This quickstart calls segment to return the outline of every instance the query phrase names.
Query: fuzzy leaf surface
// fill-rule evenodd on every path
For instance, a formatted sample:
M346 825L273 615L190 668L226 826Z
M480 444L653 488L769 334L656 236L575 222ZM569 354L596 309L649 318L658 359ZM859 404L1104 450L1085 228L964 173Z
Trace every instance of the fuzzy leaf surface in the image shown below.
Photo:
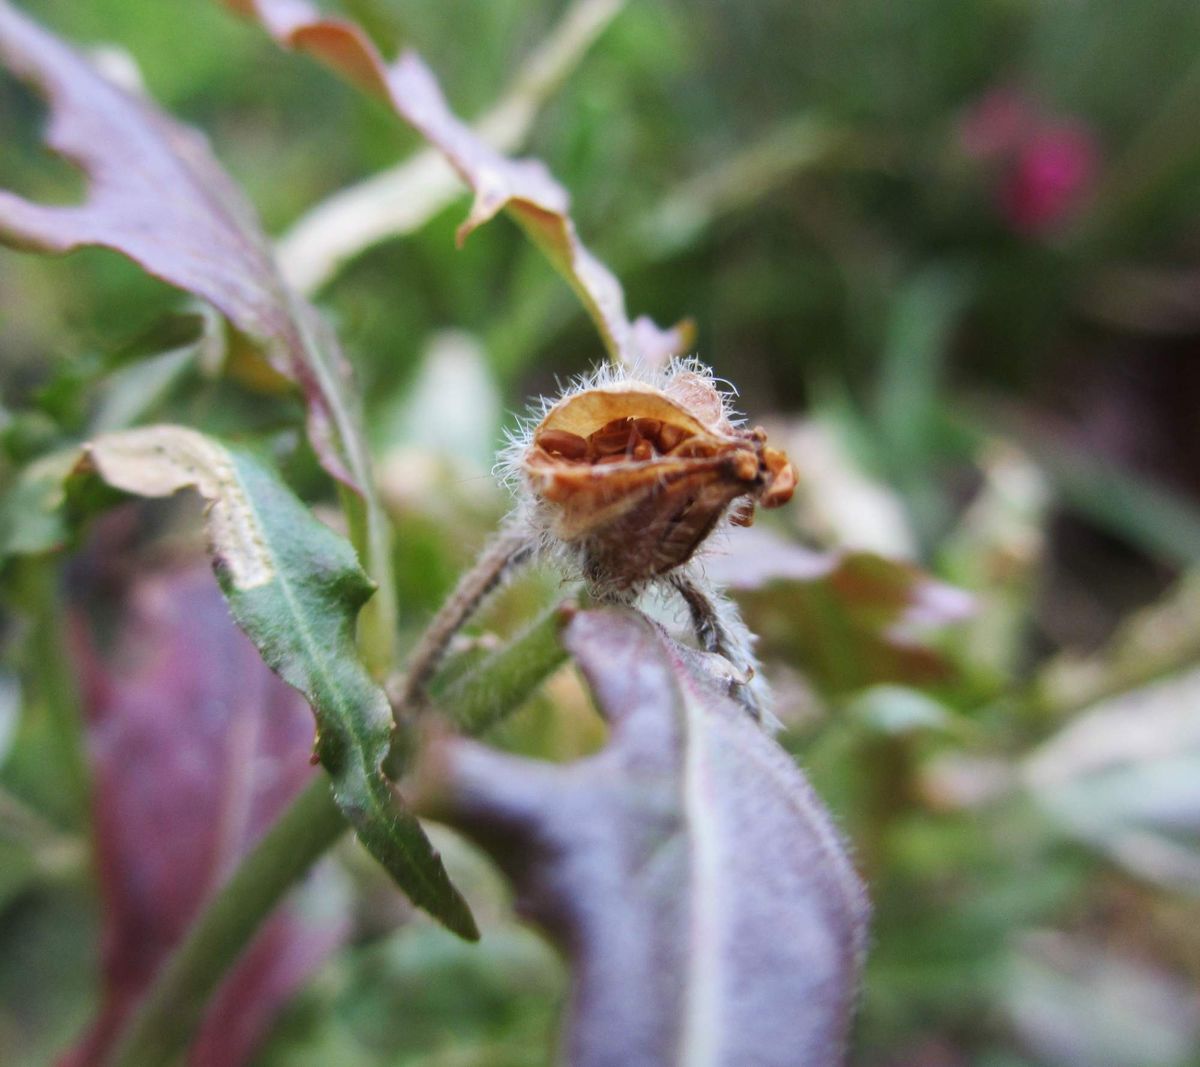
M451 110L434 74L414 50L405 50L394 63L387 63L363 30L348 20L326 18L305 0L224 0L231 9L256 20L284 47L310 53L364 90L381 99L443 155L474 194L474 203L457 233L460 244L474 229L506 210L574 289L599 331L611 358L628 363L642 360L656 365L689 348L692 332L690 324L663 330L645 316L630 322L621 285L611 271L583 245L569 212L569 196L540 160L509 159L494 149Z
M863 954L867 909L863 890L828 815L795 764L707 672L702 658L671 641L660 629L632 610L608 609L578 613L563 635L611 728L610 743L600 754L564 767L508 756L466 739L443 739L433 750L422 802L487 848L516 885L519 907L565 949L573 964L573 986L563 1059L576 1067L638 1067L642 1065L827 1067L840 1063Z
M141 496L161 497L192 488L205 499L207 532L217 575L234 617L271 668L307 698L317 718L317 753L333 779L335 799L367 848L411 898L461 936L473 938L478 934L468 908L453 886L425 834L381 769L390 741L392 718L387 698L360 663L355 650L355 618L374 588L346 541L317 520L264 466L247 454L185 427L154 426L101 436L87 446L85 463L113 488Z

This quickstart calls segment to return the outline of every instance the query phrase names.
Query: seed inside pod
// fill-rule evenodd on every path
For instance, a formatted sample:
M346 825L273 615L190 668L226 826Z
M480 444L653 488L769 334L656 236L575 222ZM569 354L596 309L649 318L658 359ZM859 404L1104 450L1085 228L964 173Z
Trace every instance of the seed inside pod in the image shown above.
M588 443L582 437L566 431L549 429L542 431L537 435L537 444L551 456L569 460L581 460L586 458L588 453Z
M782 452L767 447L764 431L734 428L712 380L689 369L678 372L661 389L632 379L575 392L552 407L536 429L522 464L527 483L543 507L550 534L581 551L585 574L595 585L618 590L629 589L688 561L732 503L741 498L732 520L743 525L752 521L755 502L773 508L789 500L796 483L795 470Z

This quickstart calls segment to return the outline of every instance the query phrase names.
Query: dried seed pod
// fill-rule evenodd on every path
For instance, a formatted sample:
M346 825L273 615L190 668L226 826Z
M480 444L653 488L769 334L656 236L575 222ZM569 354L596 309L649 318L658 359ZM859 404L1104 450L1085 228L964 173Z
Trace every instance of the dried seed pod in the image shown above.
M650 585L672 590L684 600L700 647L729 664L720 676L756 720L771 724L768 693L756 669L752 637L732 602L707 586L700 571L687 563L721 520L749 526L756 504L775 508L791 498L797 473L781 451L768 447L764 430L741 428L708 369L693 361L678 361L648 378L626 368L607 368L543 407L513 435L496 468L518 495L518 504L502 529L433 620L413 655L398 702L411 709L426 703L426 686L451 639L491 590L526 561L548 553L568 572L577 572L602 599L630 601Z
M754 504L775 508L790 499L796 483L795 470L782 452L768 447L762 429L742 429L730 415L726 401L707 369L694 362L680 362L650 382L614 371L582 383L546 408L509 451L506 467L528 497L526 510L546 544L566 550L594 590L603 595L626 595L688 562L735 502L734 522L745 525L752 521Z

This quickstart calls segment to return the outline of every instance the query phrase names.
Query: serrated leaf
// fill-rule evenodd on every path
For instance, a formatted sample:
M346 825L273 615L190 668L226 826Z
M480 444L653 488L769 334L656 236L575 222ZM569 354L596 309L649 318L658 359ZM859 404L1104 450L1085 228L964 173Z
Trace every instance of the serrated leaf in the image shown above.
M564 1060L576 1067L652 1065L832 1067L841 1061L863 951L867 909L863 890L824 808L792 761L706 671L702 657L675 644L657 627L632 610L611 609L579 613L563 635L611 726L611 741L600 755L563 767L508 756L462 738L444 738L430 750L421 801L486 847L516 884L519 907L566 949L575 970Z
M309 437L326 471L365 496L368 512L364 528L368 567L383 589L372 610L389 618L391 601L389 535L374 497L368 454L359 429L357 406L346 386L349 372L334 337L314 308L291 292L283 280L252 206L219 164L202 136L104 78L86 59L7 3L0 0L0 62L43 94L52 113L46 141L54 151L82 167L88 181L83 203L62 205L39 204L0 189L0 240L24 248L61 254L85 246L104 246L131 258L151 274L210 303L261 347L275 370L300 387L307 401Z
M392 718L388 700L357 659L354 641L356 615L375 589L346 541L316 519L263 465L246 453L185 427L155 426L101 436L85 448L85 461L106 483L125 492L152 497L168 496L182 489L194 489L207 501L206 524L218 578L235 618L272 669L307 698L317 718L317 752L332 778L335 799L367 848L414 901L463 937L478 937L474 921L421 828L381 769L390 741Z
M509 213L572 286L597 327L612 358L629 363L641 360L658 364L690 347L692 331L690 323L665 331L644 316L631 323L627 316L623 291L614 274L585 247L570 216L568 194L538 159L511 160L498 152L452 112L432 71L415 51L406 49L394 63L387 64L361 27L347 20L323 18L317 9L303 0L224 0L229 7L260 22L279 43L288 48L310 52L359 87L384 101L443 155L476 196L467 218L458 229L458 242L503 210Z

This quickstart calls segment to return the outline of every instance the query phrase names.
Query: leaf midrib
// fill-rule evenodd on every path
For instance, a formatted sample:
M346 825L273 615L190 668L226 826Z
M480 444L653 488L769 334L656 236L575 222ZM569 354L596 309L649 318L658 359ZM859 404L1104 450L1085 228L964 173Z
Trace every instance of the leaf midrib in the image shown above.
M383 775L381 767L372 767L366 752L367 739L355 728L354 702L346 699L332 679L331 671L317 641L310 630L288 577L288 570L280 565L280 559L274 548L273 535L267 538L265 547L274 565L275 578L289 613L297 622L296 628L310 663L314 664L322 688L341 717L358 752L359 761L368 775L375 774ZM274 531L274 526L257 506L242 477L238 461L243 457L229 449L224 449L231 460L231 467L237 487L265 531ZM425 887L432 901L441 898L440 887L429 880L406 843L388 835L410 862L410 870ZM314 686L313 710L318 719L327 719L331 714L320 706L323 702L315 698L316 686ZM368 782L367 797L372 809L379 809ZM370 691L376 691L363 670L362 684ZM386 697L378 690L381 699L386 703ZM345 782L344 774L335 776Z

